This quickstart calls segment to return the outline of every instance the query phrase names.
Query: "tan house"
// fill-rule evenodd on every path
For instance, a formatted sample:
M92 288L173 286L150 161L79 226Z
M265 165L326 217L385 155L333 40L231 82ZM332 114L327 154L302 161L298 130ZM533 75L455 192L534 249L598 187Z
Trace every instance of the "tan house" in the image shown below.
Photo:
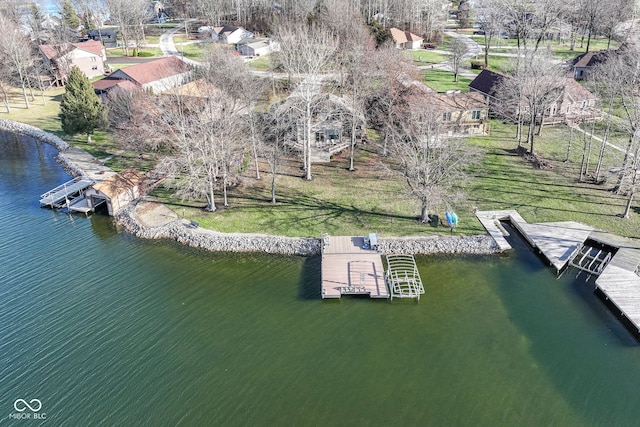
M106 54L103 46L99 41L89 40L90 41L75 43L68 43L61 45L40 45L39 49L43 59L43 65L50 73L52 77L52 85L57 86L63 86L66 82L69 71L74 66L78 67L89 79L106 74L104 64L106 60Z
M191 66L175 56L170 56L158 59L120 69L114 72L109 76L93 83L93 87L98 91L108 92L110 88L116 85L115 81L120 81L127 80L133 83L139 88L156 93L160 93L181 85L187 82L191 79Z
M114 216L123 208L133 201L139 198L143 193L143 185L145 177L133 168L129 168L103 181L92 186L86 190L85 196L89 207L94 211L104 208L110 216Z
M419 49L423 40L424 39L408 31L401 30L395 27L390 29L391 34L396 47L400 49Z
M488 133L488 108L482 95L478 93L464 93L456 92L452 93L428 93L430 106L438 112L443 124L443 129L449 136L474 135L483 135Z
M557 78L562 84L555 101L549 104L543 115L542 125L552 125L564 123L571 125L578 123L597 120L601 119L601 113L597 106L597 97L573 79L568 77ZM470 91L478 93L483 95L491 113L501 117L516 118L519 109L505 101L503 82L511 77L484 69L469 85ZM534 86L536 82L532 79L525 81L524 92L528 85Z

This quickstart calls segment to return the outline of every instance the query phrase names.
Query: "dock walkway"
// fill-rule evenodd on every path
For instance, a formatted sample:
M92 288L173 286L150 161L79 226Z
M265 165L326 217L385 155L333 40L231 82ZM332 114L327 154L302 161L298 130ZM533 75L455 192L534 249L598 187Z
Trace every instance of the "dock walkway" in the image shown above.
M374 250L364 249L364 237L342 236L325 236L322 257L322 298L339 298L344 294L359 295L368 295L372 298L389 298L389 292L385 283L384 270L381 254Z
M634 333L638 336L640 332L640 241L614 235L577 222L528 223L514 210L504 210L500 211L479 211L475 214L502 250L510 249L510 246L504 237L504 232L499 221L510 221L520 232L533 248L538 250L554 267L559 274L567 266L587 240L600 243L616 249L615 253L596 280L595 285L604 294L605 298L618 308L620 312L614 314L624 316L635 329Z

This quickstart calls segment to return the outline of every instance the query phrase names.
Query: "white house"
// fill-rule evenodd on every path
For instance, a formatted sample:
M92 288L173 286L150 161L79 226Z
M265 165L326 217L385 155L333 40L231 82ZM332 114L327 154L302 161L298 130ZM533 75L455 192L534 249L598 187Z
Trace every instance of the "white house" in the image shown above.
M279 51L280 47L279 43L269 39L258 40L256 39L250 38L248 39L244 39L237 43L237 49L240 54L244 56L258 56L270 54L270 53Z
M239 27L224 25L226 26L214 27L212 33L212 40L220 42L230 44L236 44L243 39L249 38L253 38L254 34L250 32L241 27Z

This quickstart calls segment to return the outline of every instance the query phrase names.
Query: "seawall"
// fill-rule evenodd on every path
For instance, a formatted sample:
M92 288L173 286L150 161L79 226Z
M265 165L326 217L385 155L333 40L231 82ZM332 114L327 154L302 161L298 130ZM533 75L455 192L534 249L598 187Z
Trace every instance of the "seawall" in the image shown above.
M317 256L321 254L322 239L318 238L300 238L259 234L223 233L191 226L189 221L176 218L165 224L151 227L142 223L135 209L141 202L128 206L118 213L116 220L124 229L140 238L155 239L170 239L188 246L212 251L235 252L258 252L274 254L305 256ZM429 254L492 254L500 251L494 240L488 235L471 236L387 237L381 236L378 240L380 250L384 253Z

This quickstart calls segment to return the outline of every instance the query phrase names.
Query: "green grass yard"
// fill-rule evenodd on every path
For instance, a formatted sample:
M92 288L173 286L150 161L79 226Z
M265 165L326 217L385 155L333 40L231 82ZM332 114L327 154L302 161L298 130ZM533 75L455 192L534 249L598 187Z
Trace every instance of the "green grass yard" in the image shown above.
M445 92L448 90L459 90L462 92L468 92L468 86L471 81L471 79L462 76L458 76L458 82L454 82L454 77L452 72L438 69L429 69L423 71L423 80L427 86L438 92Z
M413 62L417 66L433 64L449 61L449 56L445 54L438 53L427 50L421 49L423 50L409 50L403 51L403 56Z

